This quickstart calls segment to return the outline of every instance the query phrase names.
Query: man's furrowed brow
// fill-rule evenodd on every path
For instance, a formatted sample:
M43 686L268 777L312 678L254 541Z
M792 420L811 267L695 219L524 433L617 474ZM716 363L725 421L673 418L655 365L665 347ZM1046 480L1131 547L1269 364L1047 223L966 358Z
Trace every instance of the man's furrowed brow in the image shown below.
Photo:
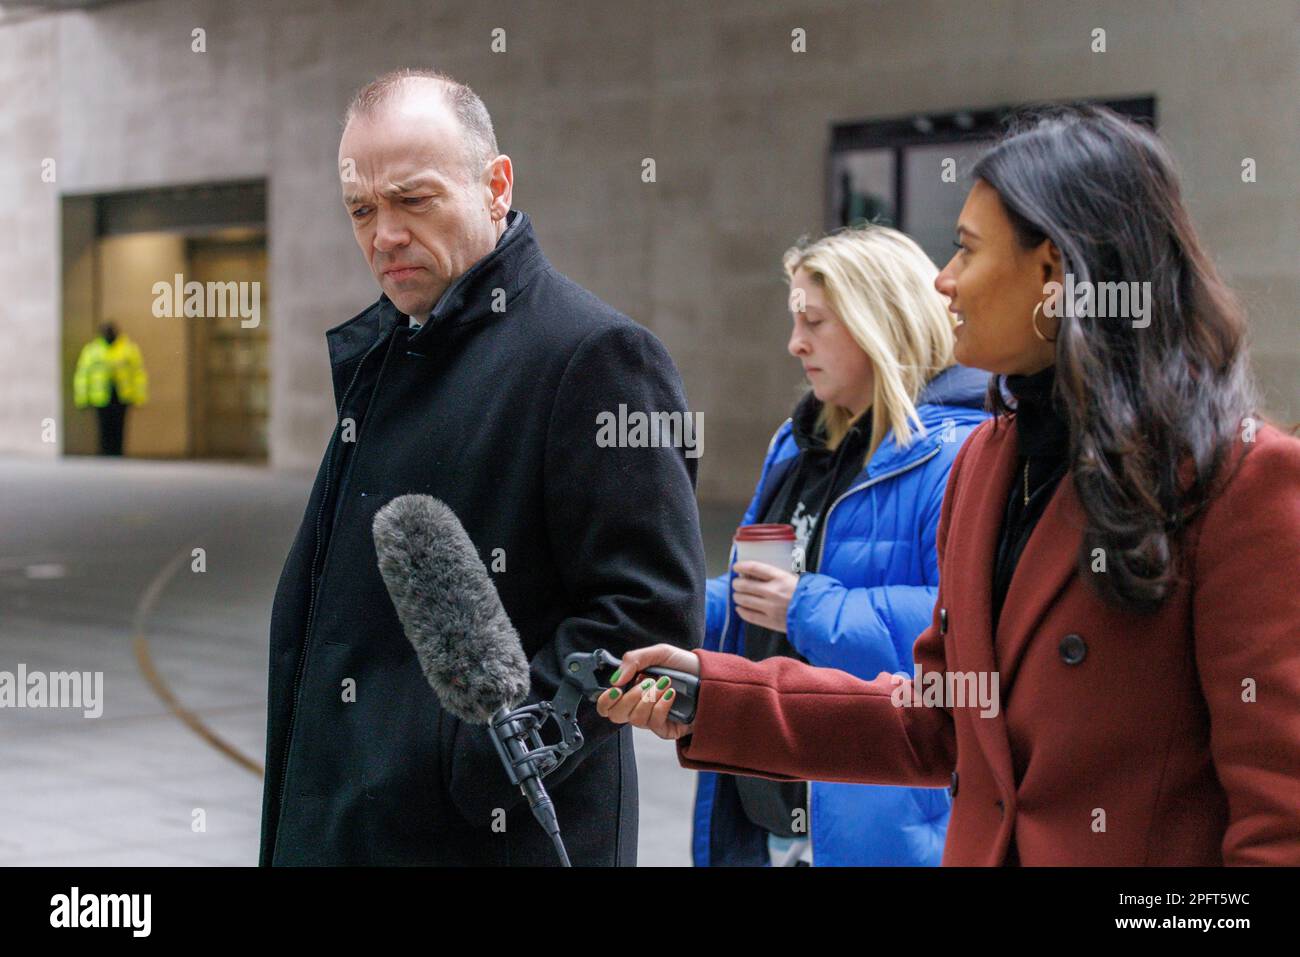
M395 195L435 187L439 187L443 184L440 178L432 174L424 173L393 181L381 188L380 192L386 195Z
M378 194L385 197L394 197L403 194L431 188L440 189L443 185L442 180L434 174L422 173L398 180L391 181L377 190ZM374 191L363 192L344 192L344 203L349 206L370 201Z

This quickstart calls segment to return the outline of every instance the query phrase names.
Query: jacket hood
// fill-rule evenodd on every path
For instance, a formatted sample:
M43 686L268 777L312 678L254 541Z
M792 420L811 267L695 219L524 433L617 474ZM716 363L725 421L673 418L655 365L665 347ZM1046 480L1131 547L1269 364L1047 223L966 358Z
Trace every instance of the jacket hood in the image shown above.
M984 406L989 377L987 372L955 364L938 373L923 387L916 404L918 417L928 432L923 437L914 432L912 443L905 447L897 445L892 429L882 440L868 466L869 475L898 468L929 453L937 443L942 441L946 423L976 424L985 417ZM825 450L825 435L814 428L823 404L810 389L801 397L790 417L790 431L800 450ZM870 420L865 417L853 426L845 441L865 441L870 432Z
M923 389L917 403L966 408L984 410L990 374L984 371L959 365L953 365L934 376Z

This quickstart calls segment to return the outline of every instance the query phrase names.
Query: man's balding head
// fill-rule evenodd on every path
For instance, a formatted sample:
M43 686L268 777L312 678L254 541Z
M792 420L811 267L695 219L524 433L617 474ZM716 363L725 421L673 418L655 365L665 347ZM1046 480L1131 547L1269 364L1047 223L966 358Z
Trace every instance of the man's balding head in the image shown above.
M422 320L451 282L492 250L504 229L512 198L513 171L509 156L499 155L487 110L470 88L434 71L402 70L384 75L357 92L348 108L339 148L339 169L343 197L358 244L380 286L399 309Z
M455 116L463 136L467 174L477 176L486 164L498 154L498 147L490 114L480 97L468 86L443 73L434 70L405 68L385 73L357 91L346 109L343 120L344 128L357 117L371 118L406 97L436 97Z

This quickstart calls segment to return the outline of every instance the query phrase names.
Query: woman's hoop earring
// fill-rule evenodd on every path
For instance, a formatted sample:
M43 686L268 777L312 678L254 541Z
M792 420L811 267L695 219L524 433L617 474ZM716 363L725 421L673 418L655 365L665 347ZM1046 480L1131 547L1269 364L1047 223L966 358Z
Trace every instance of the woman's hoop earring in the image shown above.
M1045 342L1056 342L1055 337L1049 338L1043 335L1040 331L1037 325L1038 315L1044 304L1042 300L1036 305L1032 315L1031 324L1036 337Z

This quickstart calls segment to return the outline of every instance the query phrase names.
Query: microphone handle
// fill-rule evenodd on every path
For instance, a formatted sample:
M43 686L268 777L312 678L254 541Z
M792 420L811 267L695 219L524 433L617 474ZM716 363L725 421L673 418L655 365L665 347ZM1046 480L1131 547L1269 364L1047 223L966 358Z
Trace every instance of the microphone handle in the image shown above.
M690 724L694 720L698 696L699 678L692 674L659 666L652 666L641 672L647 676L657 678L665 676L669 677L674 694L668 716L673 720L685 724Z
M507 766L507 772L518 779L520 790L527 800L534 817L551 839L563 866L571 866L560 835L557 817L550 797L532 762L527 761L521 765ZM498 733L496 723L509 714L510 709L503 707L497 711L488 729L512 762L518 762L530 753L522 740L523 731L515 720L505 722Z
M528 801L534 817L551 839L563 867L571 866L566 850L559 832L558 820L551 800L540 778L535 775L530 775L520 783L520 788Z

